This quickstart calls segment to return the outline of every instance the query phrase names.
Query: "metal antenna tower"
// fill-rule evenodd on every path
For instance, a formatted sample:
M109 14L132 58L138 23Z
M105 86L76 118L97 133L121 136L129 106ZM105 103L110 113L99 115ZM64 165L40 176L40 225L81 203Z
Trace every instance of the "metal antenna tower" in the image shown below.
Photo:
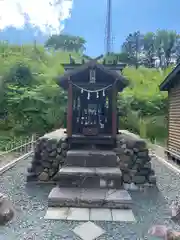
M106 20L105 35L105 48L106 54L107 54L111 53L112 49L112 35L111 37L112 31L112 0L107 0L107 9Z

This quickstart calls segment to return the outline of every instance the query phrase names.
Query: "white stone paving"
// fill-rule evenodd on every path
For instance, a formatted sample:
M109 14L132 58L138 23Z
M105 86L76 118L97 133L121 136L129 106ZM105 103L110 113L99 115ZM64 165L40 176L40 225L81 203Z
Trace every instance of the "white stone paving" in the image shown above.
M112 221L112 214L111 209L101 209L91 208L90 211L90 221Z
M53 220L66 220L68 215L69 208L62 208L64 207L59 208L49 207L44 218L46 219Z
M118 209L98 208L78 208L58 207L49 207L44 218L46 219L53 220L58 220L79 221L99 221L120 222L136 222L136 220L132 210L128 209Z
M67 220L78 221L89 221L89 209L85 208L69 208L67 219Z
M79 225L73 229L73 232L83 240L94 240L101 236L101 235L105 233L105 230L104 230L95 224L89 221L85 223Z
M116 222L134 222L136 221L133 213L132 210L115 209L112 209L112 220Z

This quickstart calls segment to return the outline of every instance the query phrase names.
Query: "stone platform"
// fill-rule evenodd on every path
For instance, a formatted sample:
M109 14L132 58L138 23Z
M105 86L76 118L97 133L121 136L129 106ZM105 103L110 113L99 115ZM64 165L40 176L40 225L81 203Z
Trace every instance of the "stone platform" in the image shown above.
M99 208L110 208L114 209L118 208L123 209L127 209L131 208L132 202L131 196L129 194L126 190L108 189L103 189L81 188L62 188L56 187L54 188L53 188L48 197L48 206L51 207L66 207Z
M131 208L132 201L130 196L126 190L122 190L122 177L121 170L117 167L117 157L114 151L105 151L90 149L92 150L70 150L67 152L67 156L65 164L59 171L57 175L56 174L57 187L53 188L49 195L48 200L48 207L71 207L94 208L113 208L111 209L119 208L126 209Z

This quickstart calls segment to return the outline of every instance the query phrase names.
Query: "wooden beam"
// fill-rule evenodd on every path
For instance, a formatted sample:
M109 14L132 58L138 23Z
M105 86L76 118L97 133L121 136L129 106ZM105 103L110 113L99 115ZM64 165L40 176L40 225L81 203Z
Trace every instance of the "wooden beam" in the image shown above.
M68 102L67 117L67 136L70 137L72 136L72 109L73 111L72 106L73 102L72 99L73 97L72 84L69 79L68 88Z

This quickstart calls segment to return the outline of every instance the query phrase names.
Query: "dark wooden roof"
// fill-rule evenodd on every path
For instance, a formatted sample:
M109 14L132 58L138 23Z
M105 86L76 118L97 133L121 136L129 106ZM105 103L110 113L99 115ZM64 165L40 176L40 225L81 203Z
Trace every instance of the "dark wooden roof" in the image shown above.
M117 64L103 64L103 66L107 69L114 71L121 71L128 65L124 63L119 63ZM64 69L69 71L70 70L74 70L79 67L83 65L80 63L75 63L74 65L72 64L63 64L61 65L65 68ZM101 63L98 64L102 65ZM87 63L86 61L85 64Z
M165 79L160 85L160 90L163 91L167 91L175 84L177 80L177 76L180 72L180 64L178 64L169 74Z
M128 86L129 82L126 78L121 75L117 70L119 70L118 66L116 66L115 70L109 70L113 68L112 67L100 64L95 60L93 60L88 62L83 65L80 65L71 70L67 71L63 76L58 77L57 82L59 85L65 89L69 88L68 87L68 82L69 78L75 76L75 75L85 71L87 69L91 67L95 67L96 68L113 78L118 82L117 86L120 91L127 86ZM123 68L121 64L121 69Z

